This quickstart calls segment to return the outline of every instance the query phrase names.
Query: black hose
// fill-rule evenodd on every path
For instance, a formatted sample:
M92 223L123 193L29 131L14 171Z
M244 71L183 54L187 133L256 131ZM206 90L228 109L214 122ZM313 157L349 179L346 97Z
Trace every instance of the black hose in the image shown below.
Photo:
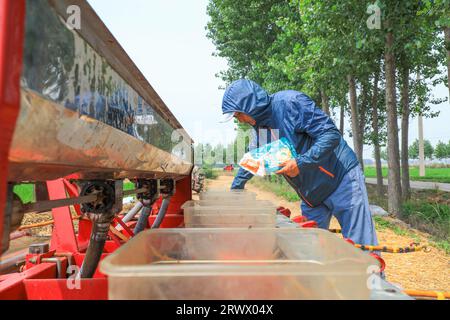
M80 277L85 279L86 278L92 278L97 268L99 262L101 258L107 237L111 221L106 222L102 221L103 222L95 222L92 229L91 236L89 244L80 272Z
M155 220L151 228L151 229L155 229L159 228L165 217L168 207L169 206L171 197L167 197L169 198L164 198L162 202L161 207Z
M151 208L145 205L141 211L140 216L134 230L134 234L136 235L144 230L147 226L149 215L150 217Z

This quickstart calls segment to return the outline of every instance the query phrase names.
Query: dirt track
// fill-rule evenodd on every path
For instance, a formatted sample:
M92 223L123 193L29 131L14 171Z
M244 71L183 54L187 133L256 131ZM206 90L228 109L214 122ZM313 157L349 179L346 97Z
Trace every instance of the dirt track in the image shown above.
M384 253L383 258L387 264L386 273L387 280L405 289L429 290L444 291L450 291L450 258L444 251L431 247L431 252L419 252L403 254L396 254ZM299 203L286 201L270 192L264 191L251 184L247 184L247 189L256 193L259 200L268 200L277 205L285 207L290 209L294 216L301 214ZM380 244L392 246L400 246L405 247L415 240L408 237L398 235L388 229L377 230L377 232ZM227 188L232 184L233 176L221 176L214 180L208 180L207 186L213 188ZM416 230L409 230L415 233L419 237L422 244L427 243L427 235ZM331 224L331 228L340 228L337 222L334 218Z

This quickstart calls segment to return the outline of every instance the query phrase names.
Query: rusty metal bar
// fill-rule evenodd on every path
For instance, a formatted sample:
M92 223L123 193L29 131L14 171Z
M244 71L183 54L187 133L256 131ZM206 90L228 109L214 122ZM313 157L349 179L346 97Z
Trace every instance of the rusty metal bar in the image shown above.
M62 207L92 202L97 200L98 195L92 194L94 195L80 196L82 197L53 200L41 201L24 205L22 207L20 211L23 213L40 212L47 212L52 209ZM144 193L149 190L146 188L139 188L141 189L129 190L123 192L123 197L127 196L140 193Z
M141 188L139 189L124 191L123 194L124 197L131 195L142 193L144 193L148 192L148 189L146 188Z
M23 206L21 211L24 213L39 212L46 212L52 209L62 207L92 202L97 200L98 196L96 195L87 195L89 196L84 196L76 198L71 198L55 200L51 200L38 202L27 204Z

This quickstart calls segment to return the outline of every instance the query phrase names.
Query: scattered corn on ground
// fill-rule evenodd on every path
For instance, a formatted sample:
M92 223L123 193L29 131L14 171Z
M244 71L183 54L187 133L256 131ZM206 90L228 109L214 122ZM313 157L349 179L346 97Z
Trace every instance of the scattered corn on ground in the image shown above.
M382 256L387 265L386 270L386 276L388 281L399 286L404 289L430 290L441 291L450 291L450 256L443 251L431 246L431 252L418 252L403 254L396 254L384 253ZM268 200L277 205L282 206L291 210L293 217L301 214L299 203L286 201L270 192L258 189L254 184L247 184L247 190L257 193L258 200ZM405 247L416 240L409 237L397 235L389 229L377 230L379 242L385 245ZM227 188L232 184L233 176L219 176L216 180L207 180L207 186L213 188ZM428 235L413 228L408 230L416 234L422 244L428 243ZM330 228L340 228L337 220L333 219Z

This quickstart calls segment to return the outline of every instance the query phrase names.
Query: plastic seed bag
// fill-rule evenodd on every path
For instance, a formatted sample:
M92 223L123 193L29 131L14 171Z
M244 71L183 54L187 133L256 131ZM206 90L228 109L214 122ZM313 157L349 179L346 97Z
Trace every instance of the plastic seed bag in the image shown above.
M297 157L297 153L291 143L285 138L281 138L281 139L253 150L245 154L239 165L244 169L257 176L264 176L273 174L281 169L281 164Z

